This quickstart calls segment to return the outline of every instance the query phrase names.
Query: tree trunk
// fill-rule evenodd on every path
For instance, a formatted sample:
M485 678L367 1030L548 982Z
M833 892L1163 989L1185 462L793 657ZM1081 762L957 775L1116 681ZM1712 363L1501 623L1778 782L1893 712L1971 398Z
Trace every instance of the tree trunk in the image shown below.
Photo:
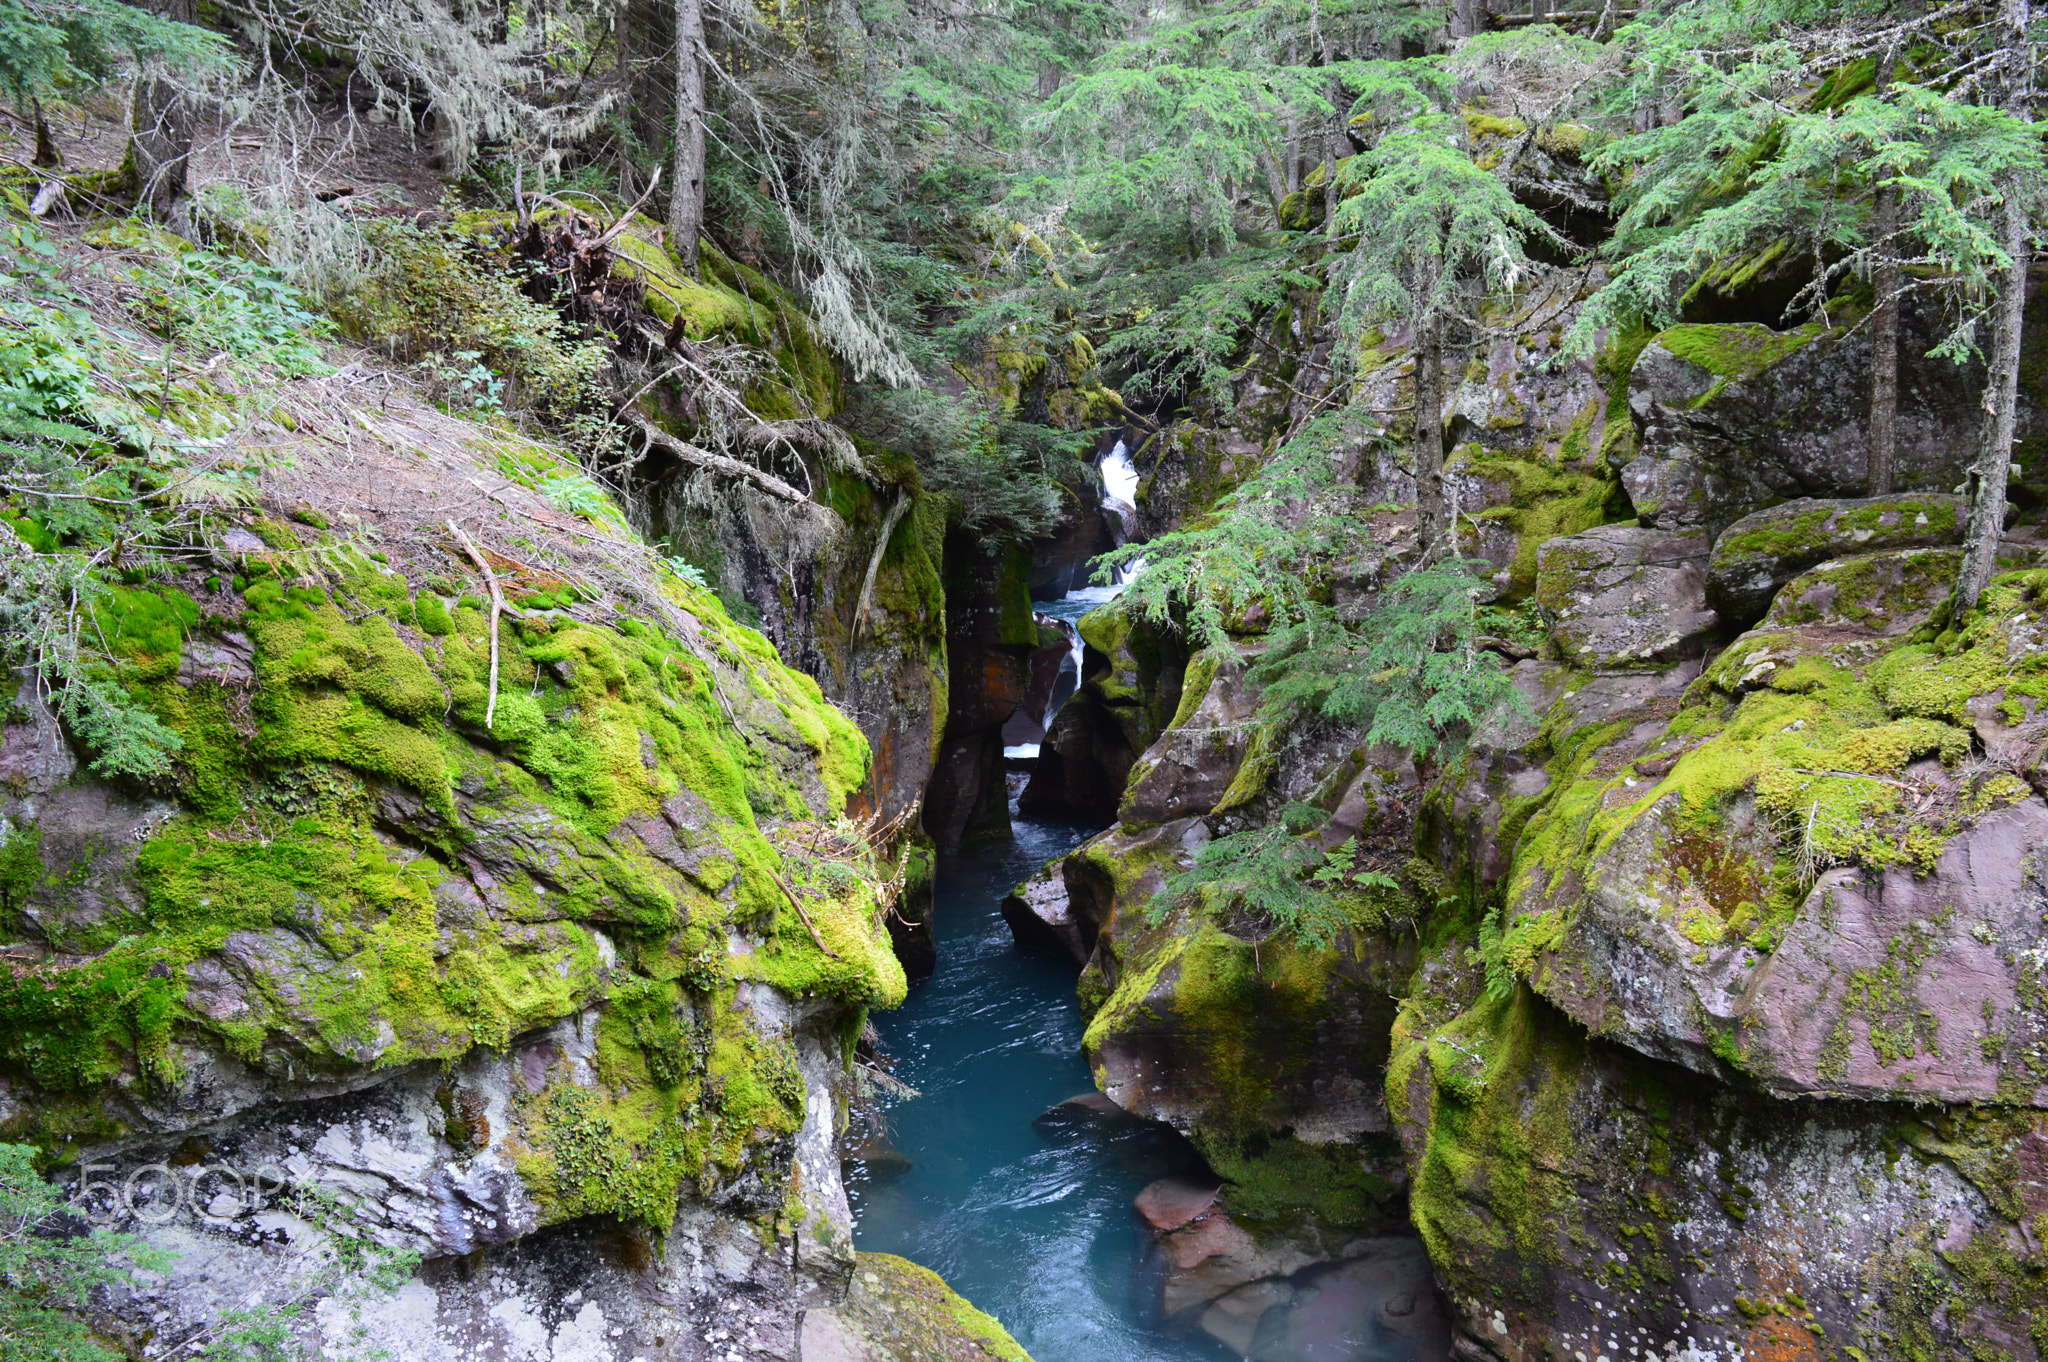
M1277 222L1282 203L1288 192L1283 169L1268 147L1260 147L1259 157L1266 176L1268 192Z
M62 169L63 157L39 100L33 100L32 105L35 140L35 149L31 164L39 168Z
M2004 520L2012 448L2016 433L2018 374L2031 252L2028 219L2016 173L2004 186L2002 244L2009 257L1996 308L1992 364L1984 401L1987 415L1983 440L1974 470L1971 518L1955 598L1955 619L1976 606L1995 569ZM2030 0L2003 0L2000 17L2008 50L2004 107L2021 119L2028 116L2032 81L2032 54L2026 39Z
M1417 491L1417 532L1422 561L1426 563L1441 557L1448 528L1443 472L1442 396L1443 392L1443 329L1441 320L1434 317L1416 324L1413 347L1415 355L1413 465Z
M1887 496L1893 489L1897 434L1899 291L1903 282L1896 247L1899 208L1897 187L1886 183L1875 190L1873 213L1874 263L1871 274L1876 307L1872 319L1872 371L1866 487L1867 496ZM1874 94L1882 100L1891 82L1896 58L1895 51L1888 46L1877 63Z
M1301 167L1302 147L1298 110L1291 100L1287 106L1287 115L1285 125L1285 181L1288 194L1301 190L1302 171ZM1291 68L1299 64L1298 38L1289 42L1287 64Z
M193 138L192 117L180 87L159 68L147 64L136 78L131 105L130 135L124 173L136 191L139 206L147 207L157 216L174 222L188 193L187 172ZM196 23L196 0L163 0L157 11L172 21Z
M2024 319L2028 270L2031 255L2026 214L2015 186L2009 186L2004 211L2004 247L2013 259L2004 276L1997 305L1992 364L1985 397L1986 417L1984 437L1972 477L1974 487L1964 562L1956 590L1957 615L1975 606L1993 574L2005 516L2012 447L2015 439L2019 357Z
M1898 385L1898 338L1901 292L1905 282L1899 253L1899 198L1896 186L1886 185L1877 188L1873 204L1874 254L1872 281L1876 308L1872 320L1873 362L1867 473L1867 496L1889 495L1895 488L1896 472ZM1896 73L1897 43L1888 43L1877 61L1873 93L1883 100ZM1899 11L1902 19L1918 18L1922 0L1905 0Z
M674 133L674 161L669 218L670 248L690 276L699 275L699 243L703 227L705 155L705 130L704 49L702 0L676 0L676 64L677 80Z

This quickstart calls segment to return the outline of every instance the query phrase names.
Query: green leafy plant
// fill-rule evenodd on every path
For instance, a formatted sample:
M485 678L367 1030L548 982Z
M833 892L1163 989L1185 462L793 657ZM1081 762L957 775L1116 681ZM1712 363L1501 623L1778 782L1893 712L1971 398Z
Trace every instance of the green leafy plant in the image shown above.
M1147 918L1157 924L1182 902L1198 897L1205 909L1254 939L1284 933L1311 949L1332 949L1341 933L1366 924L1355 890L1397 888L1397 881L1382 872L1357 868L1357 848L1352 840L1327 853L1315 838L1329 815L1306 803L1284 804L1272 823L1212 840L1197 852L1191 867L1170 877L1148 903Z
M663 560L668 569L676 576L688 584L701 589L709 589L709 583L703 570L695 564L678 557L668 557Z
M491 234L466 232L459 223L430 229L388 220L372 220L359 229L368 264L363 278L323 300L346 334L379 347L399 360L421 364L457 407L481 412L528 411L562 421L597 403L595 379L607 359L602 345L575 337L552 309L529 299Z
M1097 581L1113 581L1116 571L1144 560L1144 571L1124 590L1125 607L1161 626L1182 630L1206 647L1230 648L1232 630L1255 618L1268 625L1288 625L1304 618L1326 586L1329 564L1364 549L1364 524L1355 514L1352 489L1338 477L1345 452L1376 439L1352 412L1339 412L1308 423L1208 515L1179 530L1113 551L1098 560Z
M103 1231L86 1231L67 1217L61 1191L43 1179L36 1167L38 1152L33 1146L0 1143L0 1362L117 1362L121 1354L98 1341L74 1312L87 1305L93 1292L128 1281L131 1269L163 1270L169 1256L148 1249L135 1238Z
M1299 621L1274 632L1271 647L1248 672L1263 689L1263 706L1274 717L1308 712L1364 727L1367 744L1385 743L1422 757L1459 744L1489 715L1504 707L1527 714L1527 702L1514 687L1498 654L1480 649L1478 600L1487 590L1481 571L1490 565L1453 560L1415 570L1396 578L1357 625L1341 622L1330 607L1312 604Z
M178 347L205 356L224 353L241 359L258 359L281 376L292 377L333 372L322 358L317 342L334 331L333 323L308 311L298 291L268 266L211 251L189 251L147 261L132 272L144 291L136 309L147 325Z

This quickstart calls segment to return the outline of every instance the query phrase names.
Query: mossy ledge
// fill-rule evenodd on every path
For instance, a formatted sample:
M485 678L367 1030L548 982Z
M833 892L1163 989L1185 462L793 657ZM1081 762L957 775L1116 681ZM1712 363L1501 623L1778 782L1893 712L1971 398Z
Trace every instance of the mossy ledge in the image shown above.
M0 984L0 1057L8 1137L40 1144L56 1166L290 1095L342 1092L426 1064L449 1071L565 1028L582 1039L518 1084L498 1134L541 1224L601 1213L664 1228L684 1198L782 1163L812 1104L791 1028L832 1036L903 997L904 975L888 945L872 866L830 867L793 849L799 828L814 848L868 775L868 745L850 722L707 593L668 577L661 620L638 615L614 591L539 571L498 626L495 698L487 593L450 542L407 555L365 553L360 506L328 508L353 534L259 518L232 579L202 567L114 591L95 621L118 659L119 680L179 737L168 774L148 789L90 780L25 692L8 716L0 826L12 971ZM447 1140L469 1128L451 1106Z

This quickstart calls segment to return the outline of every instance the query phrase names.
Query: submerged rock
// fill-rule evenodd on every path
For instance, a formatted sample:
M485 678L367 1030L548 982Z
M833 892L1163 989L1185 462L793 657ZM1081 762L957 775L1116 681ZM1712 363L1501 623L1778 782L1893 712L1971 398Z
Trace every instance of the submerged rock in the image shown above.
M1202 1332L1244 1357L1270 1362L1372 1362L1383 1359L1441 1362L1449 1356L1450 1322L1421 1240L1411 1235L1363 1236L1337 1231L1297 1216L1286 1225L1262 1224L1253 1232L1222 1208L1224 1185L1214 1178L1175 1177L1154 1182L1139 1192L1134 1206L1153 1238L1153 1265L1161 1324L1170 1333Z
M857 1167L869 1179L879 1181L901 1177L912 1170L914 1163L905 1153L884 1141L871 1139L847 1151L841 1162Z

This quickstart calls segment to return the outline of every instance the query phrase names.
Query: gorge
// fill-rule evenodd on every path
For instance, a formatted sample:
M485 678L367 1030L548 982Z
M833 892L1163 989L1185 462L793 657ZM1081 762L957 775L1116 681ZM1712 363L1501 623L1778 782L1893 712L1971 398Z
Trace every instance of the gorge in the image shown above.
M1370 0L882 4L763 0L24 3L0 13L0 782L0 1362L1652 1362L2042 1362L2048 1333L2048 323L2040 14L2024 1L1669 0L1592 8Z

